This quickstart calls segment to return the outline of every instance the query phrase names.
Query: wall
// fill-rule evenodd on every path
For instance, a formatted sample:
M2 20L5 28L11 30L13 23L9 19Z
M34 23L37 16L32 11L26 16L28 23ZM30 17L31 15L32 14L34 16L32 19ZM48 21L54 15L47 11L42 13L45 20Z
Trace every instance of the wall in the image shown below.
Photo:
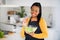
M0 11L1 11L0 14L1 14L0 17L0 19L1 17L0 22L4 22L7 21L7 9L3 7L1 7L0 8L1 8Z
M48 7L46 6L57 6L55 4L57 0L6 0L6 4L10 5L8 4L13 5L19 5L23 6L21 5L26 6L30 6L33 5L31 4L35 2L39 2L43 5L42 6Z
M57 40L60 40L60 4L59 6L60 3L58 1L57 5L54 10L54 16L53 14L54 18L55 22L54 21L55 25L54 24L55 28L55 29L59 36L59 39Z

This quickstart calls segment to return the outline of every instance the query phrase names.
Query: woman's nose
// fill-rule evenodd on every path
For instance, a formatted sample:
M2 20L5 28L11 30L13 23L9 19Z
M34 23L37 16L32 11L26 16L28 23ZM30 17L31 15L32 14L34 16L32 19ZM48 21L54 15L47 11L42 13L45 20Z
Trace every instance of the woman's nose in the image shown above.
M35 11L31 12L34 14L35 14Z

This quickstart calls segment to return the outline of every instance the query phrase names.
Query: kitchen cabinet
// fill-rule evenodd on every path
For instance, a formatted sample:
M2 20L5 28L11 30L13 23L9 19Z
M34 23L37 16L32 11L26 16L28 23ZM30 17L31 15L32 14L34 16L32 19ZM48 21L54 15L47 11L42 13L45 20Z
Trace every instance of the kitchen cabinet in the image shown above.
M0 5L2 5L6 4L6 0L0 0Z

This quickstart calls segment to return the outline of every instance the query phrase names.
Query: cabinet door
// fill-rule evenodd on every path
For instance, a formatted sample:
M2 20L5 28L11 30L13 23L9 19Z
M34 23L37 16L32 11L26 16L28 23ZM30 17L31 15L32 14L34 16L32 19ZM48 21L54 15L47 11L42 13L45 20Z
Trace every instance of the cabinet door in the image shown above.
M0 0L0 5L7 3L6 2L6 0Z

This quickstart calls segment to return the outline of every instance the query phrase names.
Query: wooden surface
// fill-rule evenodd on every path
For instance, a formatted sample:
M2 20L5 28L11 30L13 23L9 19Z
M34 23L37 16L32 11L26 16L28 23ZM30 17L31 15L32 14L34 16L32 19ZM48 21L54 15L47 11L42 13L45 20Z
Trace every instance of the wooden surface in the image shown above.
M0 38L0 40L7 40L7 38L5 36L4 38Z

